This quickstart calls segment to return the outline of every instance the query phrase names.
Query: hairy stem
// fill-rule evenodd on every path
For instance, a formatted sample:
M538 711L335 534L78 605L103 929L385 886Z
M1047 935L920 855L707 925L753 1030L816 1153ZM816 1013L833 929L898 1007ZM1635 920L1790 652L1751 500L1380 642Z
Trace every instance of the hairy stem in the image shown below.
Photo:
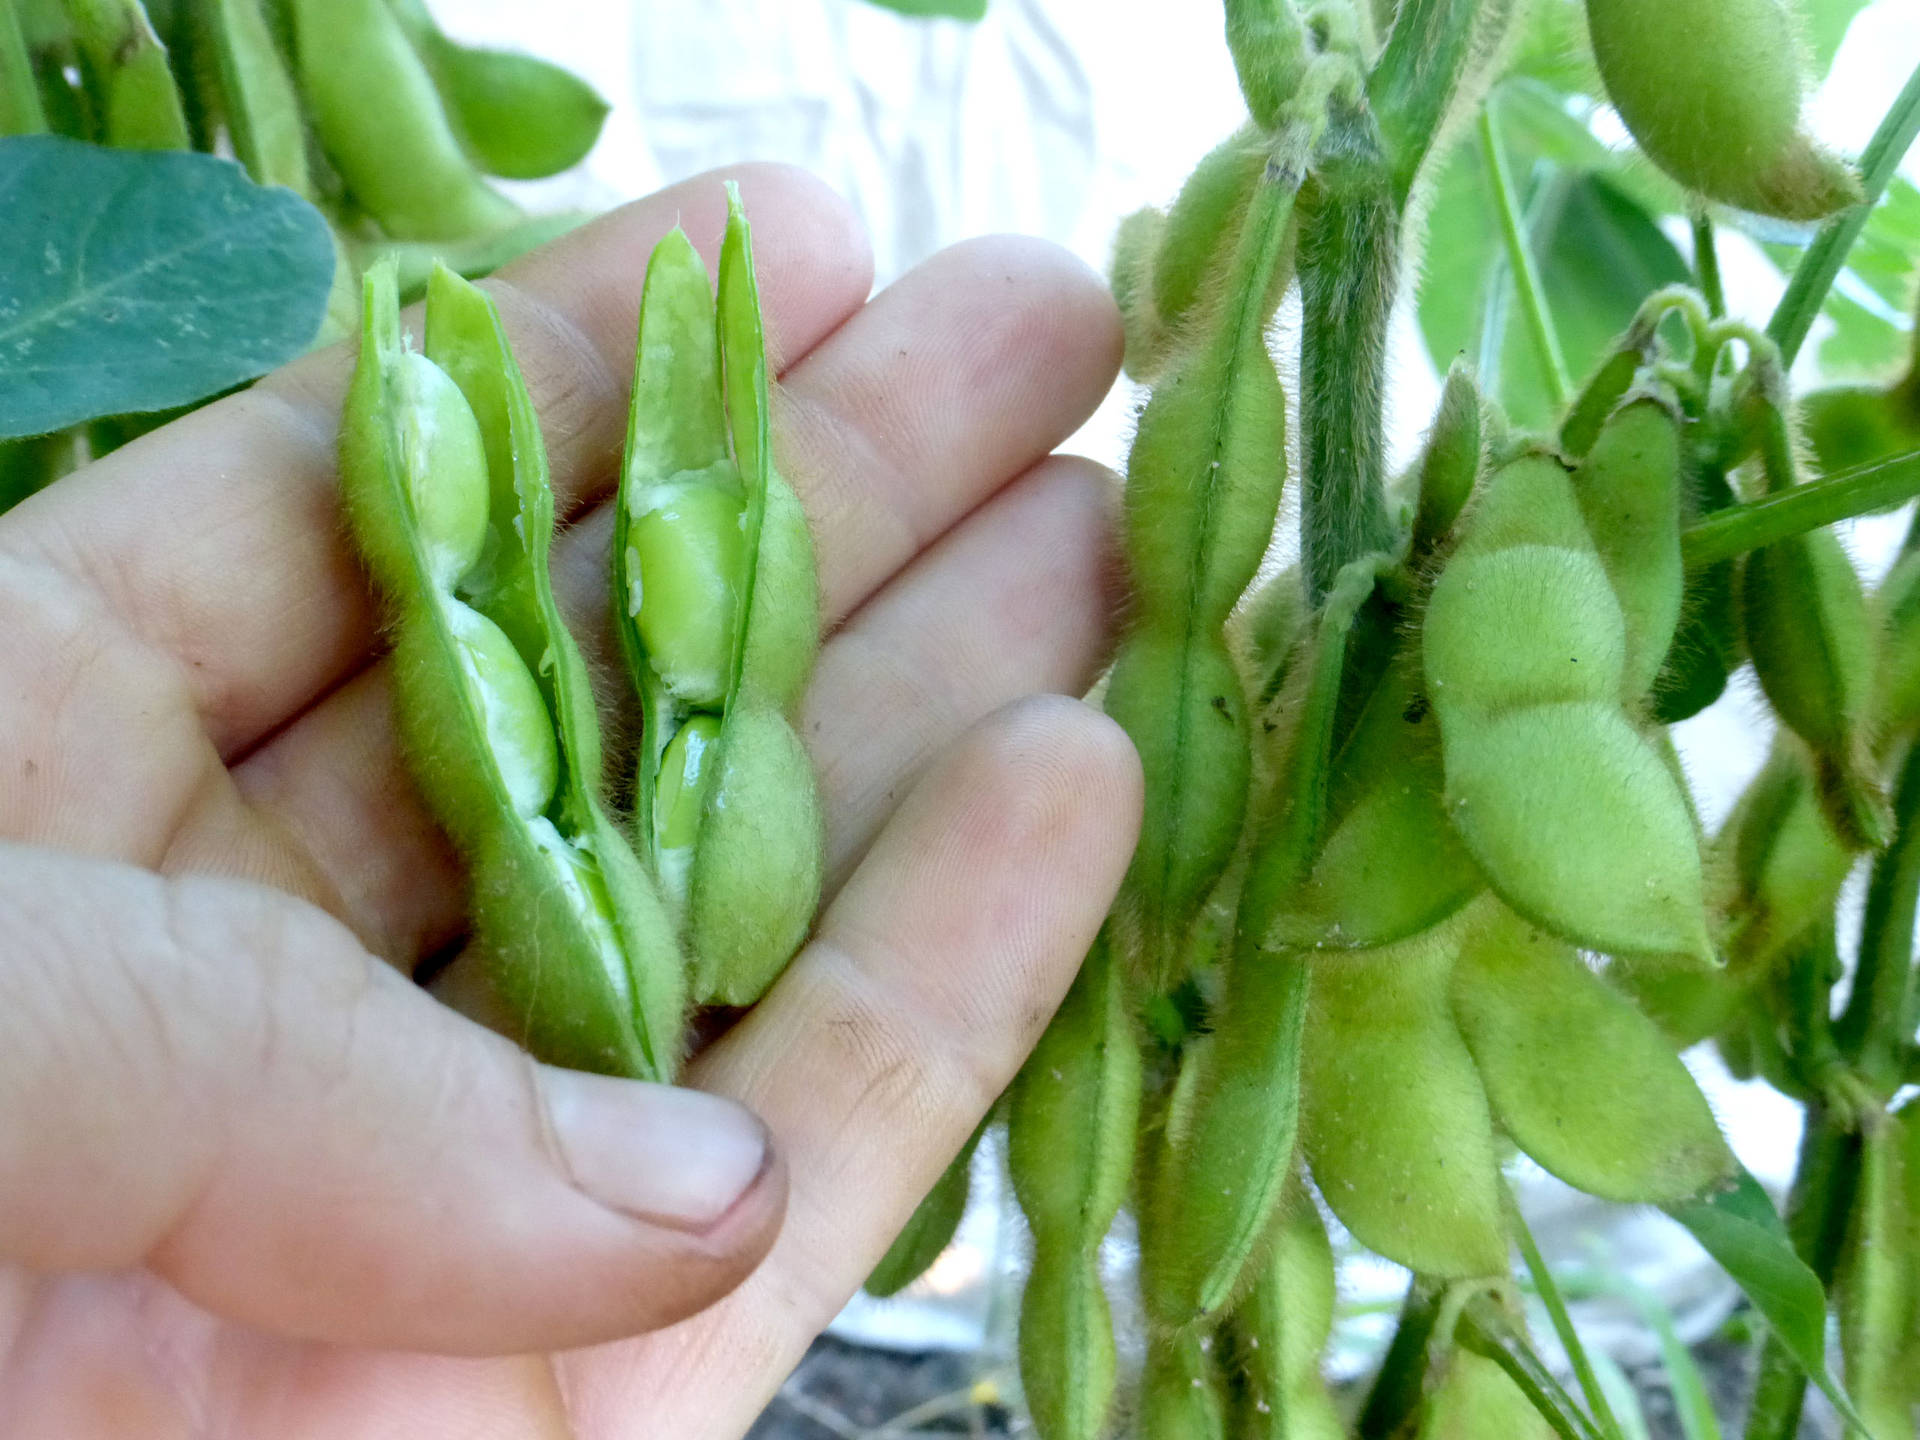
M1827 479L1798 485L1761 499L1720 510L1688 527L1682 534L1682 553L1689 569L1698 568L1863 514L1891 509L1920 494L1920 449L1850 469Z
M1298 252L1303 311L1301 354L1302 548L1310 601L1318 606L1345 564L1391 544L1392 530L1385 502L1384 404L1387 330L1399 278L1400 220L1377 130L1364 110L1341 107L1327 130L1310 193L1303 192Z

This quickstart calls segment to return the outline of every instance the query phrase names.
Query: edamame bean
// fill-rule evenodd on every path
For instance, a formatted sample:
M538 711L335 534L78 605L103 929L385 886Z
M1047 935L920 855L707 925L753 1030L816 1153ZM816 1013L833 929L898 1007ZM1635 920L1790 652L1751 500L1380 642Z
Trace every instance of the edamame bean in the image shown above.
M1042 1440L1098 1440L1112 1404L1117 1360L1110 1312L1099 1274L1099 1249L1127 1191L1140 1106L1141 1066L1119 966L1103 931L1042 1038L1016 1078L1008 1096L1008 1164L1013 1187L1033 1236L1033 1261L1022 1302L1019 1333L1021 1375L1030 1410Z
M615 627L646 718L635 789L639 840L682 923L697 999L737 1006L756 1000L798 948L811 924L821 885L823 826L811 763L787 716L805 684L818 642L818 602L810 535L797 498L773 469L767 433L767 379L748 228L737 193L730 190L717 308L704 265L682 231L669 233L653 251L643 291L630 422L614 532Z
M186 149L190 144L182 98L167 61L167 53L138 0L66 0L79 54L91 90L100 97L102 139L118 149Z
M1324 958L1314 964L1301 1080L1301 1139L1316 1185L1336 1216L1370 1249L1426 1275L1451 1278L1506 1274L1508 1254L1492 1116L1471 1054L1455 1027L1449 999L1451 973L1477 907L1472 907L1430 931L1386 949Z
M1608 93L1641 149L1676 180L1710 198L1751 211L1793 220L1814 220L1859 200L1861 192L1853 170L1822 149L1800 125L1804 82L1800 45L1782 0L1586 0L1592 48Z
M280 55L267 20L257 0L204 0L202 12L218 71L223 113L235 153L257 184L284 186L312 199L313 187L308 161L306 131L292 77Z
M1821 528L1749 553L1741 565L1740 594L1742 626L1760 686L1782 722L1807 743L1815 758L1821 798L1840 836L1858 848L1880 848L1891 836L1889 804L1872 759L1870 725L1876 639L1860 579L1836 534ZM1755 382L1747 397L1746 417L1758 446L1768 493L1780 493L1797 483L1798 462L1784 379L1776 366L1756 359L1747 373Z
M1166 223L1166 212L1149 205L1126 216L1117 228L1109 267L1110 287L1123 324L1124 346L1123 368L1128 377L1139 383L1148 383L1157 375L1169 341L1154 298L1154 261Z
M1143 412L1127 466L1126 535L1138 610L1113 671L1105 705L1141 751L1147 788L1141 838L1115 911L1129 964L1152 991L1176 986L1187 933L1239 839L1250 760L1245 697L1224 638L1226 620L1256 571L1276 517L1284 473L1284 394L1264 337L1267 292L1282 258L1299 173L1275 162L1262 171L1229 264L1196 307L1194 337L1155 389Z
M1569 476L1549 455L1525 454L1494 472L1431 596L1422 633L1428 694L1439 718L1449 817L1494 889L1516 910L1573 941L1610 953L1681 957L1713 963L1704 917L1700 863L1688 801L1659 753L1638 733L1622 707L1626 641L1622 612L1584 525Z
M1334 722L1347 669L1348 639L1356 615L1373 591L1378 565L1358 563L1344 570L1318 623L1313 657L1284 750L1284 770L1250 851L1233 940L1210 1035L1183 1054L1179 1086L1186 1099L1182 1123L1169 1125L1150 1166L1143 1204L1142 1295L1150 1320L1176 1330L1221 1315L1257 1275L1251 1263L1271 1229L1289 1173L1297 1137L1302 1027L1307 1017L1308 955L1273 942L1272 934L1314 852L1324 822Z
M1500 1126L1541 1166L1581 1191L1624 1203L1665 1203L1694 1195L1733 1172L1734 1163L1707 1103L1674 1050L1653 1024L1584 964L1573 948L1496 905L1466 938L1451 980L1451 1007Z
M1296 1174L1282 1204L1271 1247L1253 1289L1233 1311L1228 1323L1229 1350L1237 1377L1233 1433L1240 1440L1342 1440L1346 1433L1321 1374L1321 1359L1330 1336L1337 1293L1334 1256L1321 1217L1302 1179Z
M601 808L598 722L585 664L557 612L546 567L554 521L544 453L532 407L490 300L449 271L437 270L428 287L426 354L411 354L403 344L393 268L379 265L366 278L362 346L340 433L343 495L356 538L397 620L393 663L396 719L412 772L431 808L468 861L476 943L524 1043L549 1062L654 1080L670 1079L677 1065L684 979L670 924L646 874Z
M1449 1358L1445 1375L1425 1405L1417 1440L1556 1440L1558 1432L1541 1415L1496 1362L1464 1349L1455 1349Z
M1415 472L1418 482L1411 532L1411 555L1415 562L1442 549L1471 494L1480 472L1484 448L1482 401L1470 370L1458 359L1449 371L1434 422Z
M423 0L389 0L403 28L430 70L450 124L474 162L489 174L516 179L536 179L560 173L583 160L597 139L610 107L586 82L562 68L530 55L462 45L443 34Z
M294 24L296 71L313 125L327 156L354 198L394 239L451 240L503 227L520 218L518 207L488 187L466 156L450 126L429 72L386 0L287 0Z
M1140 1433L1158 1440L1226 1440L1227 1407L1223 1379L1214 1352L1215 1336L1185 1331L1150 1333L1141 1385Z
M1151 273L1153 304L1162 325L1177 333L1188 319L1209 277L1216 275L1233 250L1251 198L1269 159L1269 147L1258 130L1245 126L1208 153L1192 171L1172 205L1161 228Z
M1680 543L1681 420L1673 408L1651 396L1629 399L1605 422L1574 478L1577 498L1625 622L1623 701L1637 707L1652 687L1670 649L1679 621L1685 585Z
M991 1109L929 1192L863 1285L868 1294L884 1298L898 1293L923 1275L950 1245L968 1206L973 1157L993 1117Z

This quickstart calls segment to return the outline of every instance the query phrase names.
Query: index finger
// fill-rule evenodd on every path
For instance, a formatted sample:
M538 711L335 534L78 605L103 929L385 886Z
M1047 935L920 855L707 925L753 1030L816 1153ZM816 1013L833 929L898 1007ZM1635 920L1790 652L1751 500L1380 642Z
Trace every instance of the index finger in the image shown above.
M230 762L359 667L371 647L375 618L367 588L339 520L333 450L340 406L353 361L351 347L338 346L278 371L250 390L210 405L71 475L0 520L0 548L89 587L126 629L179 663L213 743ZM737 179L754 220L771 361L777 369L804 355L862 304L872 283L868 243L850 209L820 181L795 168L754 164L690 180L623 208L540 250L489 282L541 419L562 514L611 486L622 442L642 273L655 241L678 223L712 259L724 221L723 178Z

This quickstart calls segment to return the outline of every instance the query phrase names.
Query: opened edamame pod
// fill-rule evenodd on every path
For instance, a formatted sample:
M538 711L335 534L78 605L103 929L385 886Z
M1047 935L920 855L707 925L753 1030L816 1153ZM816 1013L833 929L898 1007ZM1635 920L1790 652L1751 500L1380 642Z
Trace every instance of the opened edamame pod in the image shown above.
M655 246L643 292L629 429L617 504L613 551L615 629L643 707L643 735L635 786L637 840L675 914L689 954L695 999L742 1006L759 997L806 937L820 895L824 825L812 765L788 717L807 680L818 643L819 605L811 538L799 501L773 467L768 434L769 385L748 225L737 190L729 184L729 216L720 259L717 307L704 265L683 232L675 229Z
M482 291L441 267L429 282L424 353L411 350L401 331L394 269L381 264L366 276L363 340L341 430L341 472L348 519L392 615L395 715L411 773L469 866L475 944L528 1049L549 1062L650 1080L670 1080L677 1066L685 980L671 925L650 878L601 805L601 740L585 662L558 614L547 569L555 516L546 458L533 408L493 304Z

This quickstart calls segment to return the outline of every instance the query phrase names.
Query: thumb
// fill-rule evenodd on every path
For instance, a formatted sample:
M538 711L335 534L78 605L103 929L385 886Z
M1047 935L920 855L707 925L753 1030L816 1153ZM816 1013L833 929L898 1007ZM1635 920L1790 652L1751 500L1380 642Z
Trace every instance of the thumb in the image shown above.
M731 1290L770 1247L784 1212L787 1179L758 1120L735 1104L700 1092L554 1070L443 1006L363 950L348 931L318 911L268 889L212 879L166 879L129 867L0 845L0 1126L0 1259L43 1270L149 1267L214 1313L298 1337L470 1355L568 1348L670 1324Z

